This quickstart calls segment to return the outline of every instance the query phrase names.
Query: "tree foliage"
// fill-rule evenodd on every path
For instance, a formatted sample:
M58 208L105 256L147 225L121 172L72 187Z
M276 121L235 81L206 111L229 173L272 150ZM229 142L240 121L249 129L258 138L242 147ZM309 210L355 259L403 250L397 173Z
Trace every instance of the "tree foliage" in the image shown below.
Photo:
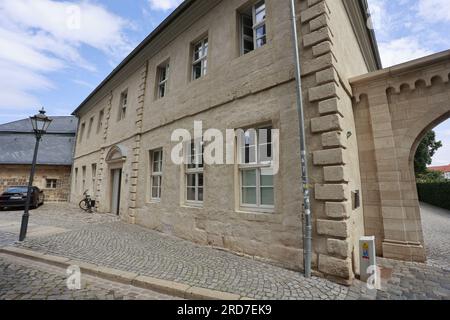
M417 182L420 183L442 183L447 182L446 178L442 172L436 171L426 170L426 172L417 174Z
M442 147L442 141L436 141L436 137L435 132L431 130L425 136L419 145L415 157L414 164L415 172L417 176L427 174L427 166L432 163L432 158L438 149Z

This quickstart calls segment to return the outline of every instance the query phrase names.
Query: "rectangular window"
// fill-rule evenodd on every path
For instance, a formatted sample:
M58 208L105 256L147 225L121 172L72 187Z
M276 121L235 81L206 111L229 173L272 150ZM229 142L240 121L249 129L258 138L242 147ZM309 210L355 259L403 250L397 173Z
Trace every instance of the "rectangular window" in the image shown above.
M97 134L100 133L100 132L103 127L104 111L105 110L101 110L99 114L99 117L97 125L97 131L96 129Z
M92 179L92 190L93 196L96 192L96 180L97 168L97 164L95 163L91 165Z
M81 143L84 135L85 127L86 126L85 123L82 123L80 128L79 137L79 143Z
M57 179L46 179L46 188L49 189L56 189L57 187Z
M245 54L265 45L267 41L266 34L266 8L265 1L259 1L253 6L240 14L240 25L241 29L240 33L241 39L241 54Z
M119 116L119 121L125 119L126 115L128 100L128 92L127 90L121 93L120 103Z
M158 201L161 199L162 182L163 170L163 149L159 149L150 152L151 166L150 186L151 190L151 200Z
M239 168L241 196L241 207L261 209L274 209L274 185L273 172L271 168L273 157L272 136L271 127L264 127L257 129L251 129L242 132L239 138L239 153L240 161Z
M185 171L186 189L186 202L189 204L200 205L203 203L204 193L204 166L203 157L204 147L202 141L192 141L186 145L186 158L187 162Z
M166 96L168 89L168 84L169 66L169 62L158 67L158 87L157 98L162 98Z
M89 122L87 135L87 139L89 139L91 134L94 121L94 117L91 117Z
M75 191L78 191L78 168L75 168L74 175L74 187Z
M85 187L86 189L86 166L82 166L82 192L85 192L86 191Z
M192 68L193 72L192 79L195 80L200 78L205 75L206 75L207 71L208 42L208 38L205 38L193 45L193 59Z

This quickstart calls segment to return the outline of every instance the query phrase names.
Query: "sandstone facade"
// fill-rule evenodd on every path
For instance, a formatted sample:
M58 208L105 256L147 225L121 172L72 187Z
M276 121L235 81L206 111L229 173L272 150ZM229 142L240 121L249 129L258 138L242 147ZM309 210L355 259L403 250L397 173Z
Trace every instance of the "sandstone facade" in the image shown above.
M235 0L198 0L185 2L172 16L169 23L156 31L98 88L90 95L74 113L80 119L73 172L71 201L79 201L85 188L95 195L99 212L112 212L117 169L121 170L119 213L124 220L192 241L269 261L297 271L303 269L301 166L299 154L299 138L289 0L266 0L267 44L244 55L240 55L239 14L259 1ZM350 83L349 79L378 69L380 65L374 41L366 27L364 1L348 0L296 0L301 54L302 75L313 211L313 265L315 273L348 283L359 272L358 243L360 236L376 232L380 242L385 239L376 226L368 225L366 209L380 221L379 206L367 201L369 181L365 169L367 157L362 151L374 142L360 140L366 135L360 125L368 122L354 108L364 110L354 99L353 89L360 83ZM225 134L225 130L269 125L280 130L280 170L274 177L274 205L272 209L254 210L241 206L241 184L238 165L207 165L203 170L204 180L203 201L197 205L186 203L185 167L171 162L171 152L178 142L171 142L171 134L180 127L192 132L195 120L203 122L204 129L215 128ZM193 43L208 37L208 70L206 75L192 82L191 75ZM156 202L152 197L152 153L156 150L163 153L161 196ZM159 99L160 69L169 63L170 67L166 96ZM126 117L122 117L124 93L127 101Z

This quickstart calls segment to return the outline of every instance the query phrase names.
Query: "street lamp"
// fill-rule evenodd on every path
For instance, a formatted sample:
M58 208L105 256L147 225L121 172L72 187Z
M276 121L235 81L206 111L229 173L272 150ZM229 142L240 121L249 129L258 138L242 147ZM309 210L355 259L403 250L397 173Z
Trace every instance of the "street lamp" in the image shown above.
M27 192L27 196L25 206L24 213L22 217L22 220L20 232L19 241L25 241L28 226L29 214L29 209L31 197L31 192L36 166L38 151L40 141L47 130L53 119L48 118L45 114L44 108L42 108L36 116L30 117L30 120L32 125L36 140L35 147L29 181Z

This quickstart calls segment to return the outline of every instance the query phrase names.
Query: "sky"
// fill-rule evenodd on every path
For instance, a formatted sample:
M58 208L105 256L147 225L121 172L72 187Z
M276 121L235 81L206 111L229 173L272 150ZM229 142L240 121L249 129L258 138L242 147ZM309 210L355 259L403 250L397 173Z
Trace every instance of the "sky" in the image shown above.
M182 0L11 0L0 0L0 124L24 118L36 113L43 105L50 115L69 115L117 65L179 4ZM384 67L386 67L450 48L450 38L447 33L450 28L450 0L369 0L373 19L372 24L376 33ZM433 158L433 165L450 164L450 119L434 129L438 138L444 145Z

